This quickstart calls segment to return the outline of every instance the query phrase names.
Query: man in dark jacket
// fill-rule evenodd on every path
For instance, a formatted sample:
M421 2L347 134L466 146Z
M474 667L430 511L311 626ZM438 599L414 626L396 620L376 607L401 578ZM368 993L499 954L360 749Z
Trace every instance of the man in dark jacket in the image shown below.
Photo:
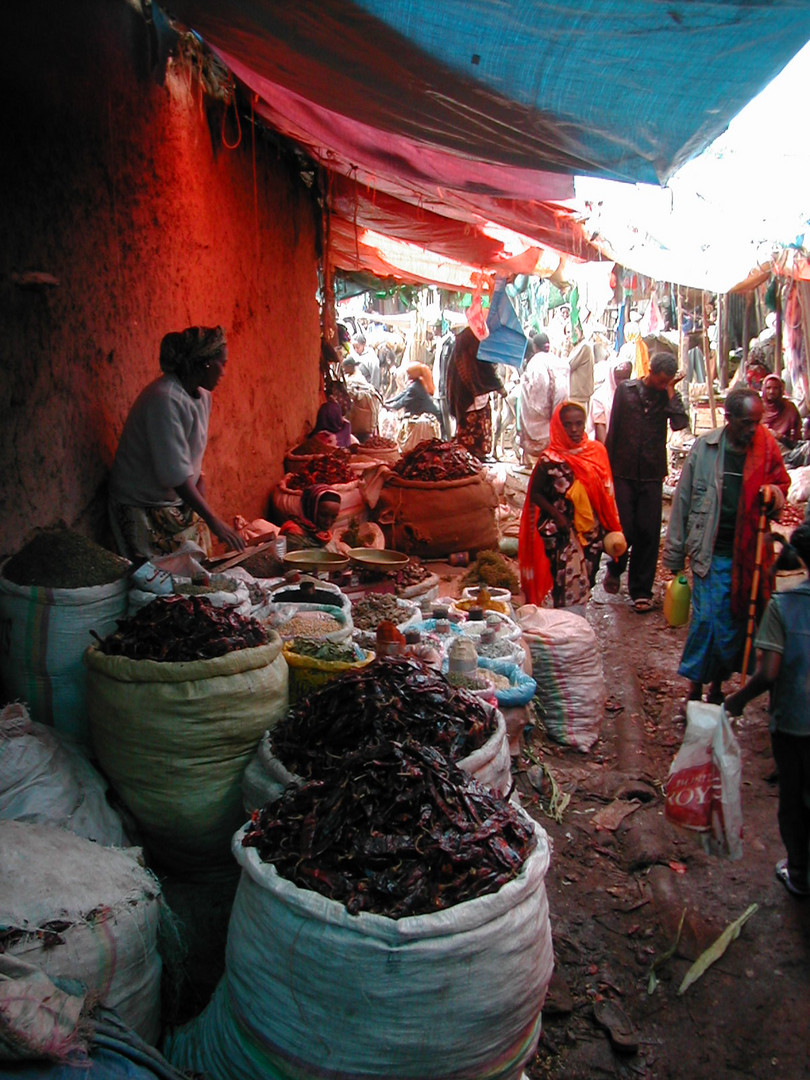
M649 373L643 378L628 380L618 385L614 398L606 444L613 474L616 500L629 551L617 561L609 563L603 586L608 593L618 593L621 575L629 561L628 590L636 611L645 612L652 609L652 589L655 577L660 541L663 480L667 474L667 424L674 430L686 429L689 423L682 400L675 387L681 376L677 375L677 359L663 351L651 357Z

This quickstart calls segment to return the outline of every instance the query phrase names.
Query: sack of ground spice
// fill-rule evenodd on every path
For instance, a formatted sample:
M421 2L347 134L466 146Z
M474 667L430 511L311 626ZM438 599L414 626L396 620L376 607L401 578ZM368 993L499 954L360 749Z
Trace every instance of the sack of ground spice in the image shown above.
M273 604L270 617L270 623L285 642L297 637L302 637L340 643L351 641L353 627L352 618L344 608L327 604Z
M374 659L374 654L351 642L342 643L296 637L284 644L283 653L289 669L289 699L291 705L324 685L333 679L355 668L363 667Z
M390 743L349 755L341 772L288 792L277 815L278 804L236 835L232 849L243 870L230 921L226 974L201 1017L171 1035L164 1053L176 1067L218 1080L252 1080L257 1076L315 1075L325 1059L334 1076L417 1077L518 1080L535 1051L554 959L544 878L549 864L549 841L541 826L482 790L428 747ZM296 870L264 861L278 823L281 830L288 819L301 852ZM307 805L303 830L294 818Z
M5 562L0 573L0 620L7 625L7 643L0 655L0 676L9 697L25 700L34 721L53 727L81 746L86 746L88 736L85 705L85 677L81 658L91 642L91 630L103 636L115 628L117 620L126 614L129 562L69 529L57 528L40 531L20 551Z
M354 601L352 608L352 618L354 626L353 637L358 644L367 649L374 649L377 628L382 622L390 621L402 632L421 622L421 613L418 604L407 600L400 599L389 593L368 592Z

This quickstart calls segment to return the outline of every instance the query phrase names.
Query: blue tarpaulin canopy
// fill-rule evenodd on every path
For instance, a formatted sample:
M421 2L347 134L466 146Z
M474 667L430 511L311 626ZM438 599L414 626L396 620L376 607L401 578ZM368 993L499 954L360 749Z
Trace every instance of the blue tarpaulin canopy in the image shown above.
M490 335L480 343L477 356L479 360L495 364L504 364L519 368L522 362L527 343L527 339L513 306L506 292L506 278L497 278L486 322Z
M257 116L300 144L323 167L358 184L357 216L341 218L363 229L363 208L373 205L375 192L391 196L385 212L399 221L398 235L406 240L410 221L423 212L470 225L478 251L488 221L505 226L544 246L590 258L596 253L561 201L573 195L573 174L660 183L722 132L733 116L764 87L810 37L810 4L805 0L591 0L574 3L527 0L353 0L172 0L171 10L210 45L252 95ZM430 222L441 243L439 222Z

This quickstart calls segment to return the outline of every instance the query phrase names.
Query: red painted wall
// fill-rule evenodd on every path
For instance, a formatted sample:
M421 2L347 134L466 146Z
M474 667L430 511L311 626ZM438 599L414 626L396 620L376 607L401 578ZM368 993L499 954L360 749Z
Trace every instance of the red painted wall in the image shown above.
M247 128L234 152L220 146L218 113L210 120L199 84L188 69L170 62L161 86L149 66L149 40L142 17L123 0L28 0L7 17L5 59L0 71L4 108L0 184L0 553L17 550L30 529L61 520L106 543L106 478L127 410L141 388L159 374L158 349L163 333L193 324L224 325L229 341L229 368L216 392L205 465L211 502L221 516L263 517L271 485L281 476L283 450L302 437L317 411L319 338L315 212L312 194L297 174L288 152ZM36 269L59 279L54 287L23 288L12 277Z

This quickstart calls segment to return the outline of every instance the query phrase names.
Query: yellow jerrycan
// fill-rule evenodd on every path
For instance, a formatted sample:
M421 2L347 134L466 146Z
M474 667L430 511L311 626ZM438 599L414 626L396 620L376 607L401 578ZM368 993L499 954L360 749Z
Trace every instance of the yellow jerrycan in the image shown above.
M686 575L679 574L670 581L666 587L663 605L663 611L666 622L669 626L674 627L685 625L689 620L691 596L691 591Z

